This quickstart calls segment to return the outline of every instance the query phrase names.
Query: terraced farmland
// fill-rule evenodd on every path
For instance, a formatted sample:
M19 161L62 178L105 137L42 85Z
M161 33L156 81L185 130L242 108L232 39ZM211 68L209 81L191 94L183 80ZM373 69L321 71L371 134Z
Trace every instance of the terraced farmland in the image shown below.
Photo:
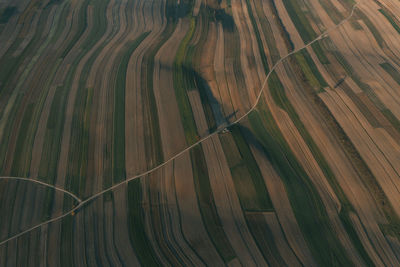
M396 0L0 0L0 266L342 266L400 266L400 3Z

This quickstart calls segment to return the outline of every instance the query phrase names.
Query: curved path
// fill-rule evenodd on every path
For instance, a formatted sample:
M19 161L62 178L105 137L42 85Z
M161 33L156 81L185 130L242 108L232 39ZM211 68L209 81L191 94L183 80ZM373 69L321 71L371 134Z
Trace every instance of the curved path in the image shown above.
M261 98L268 80L270 76L277 66L289 57L294 54L310 46L314 43L326 37L328 33L335 30L350 19L353 15L358 3L353 5L350 15L333 27L324 32L312 41L297 49L289 53L276 62L268 73L254 104L246 113L232 123L222 125L214 132L204 137L159 165L147 171L128 178L124 181L104 190L99 192L84 200L81 200L73 194L64 190L50 185L44 184L55 189L66 193L74 197L79 203L78 205L69 211L59 216L41 223L26 230L7 239L0 242L0 245L2 245L40 227L63 218L75 212L80 208L91 201L104 194L120 186L128 183L128 182L151 173L163 167L194 147L213 136L218 134L226 128L236 124L246 117L254 110L255 110ZM37 180L32 180L25 178L21 178L32 182ZM16 179L22 179L20 178L13 178Z
M0 180L17 180L30 182L35 183L48 187L66 194L70 196L80 203L83 201L79 198L79 197L72 193L62 188L57 187L53 185L34 179L30 178L18 177L0 176Z

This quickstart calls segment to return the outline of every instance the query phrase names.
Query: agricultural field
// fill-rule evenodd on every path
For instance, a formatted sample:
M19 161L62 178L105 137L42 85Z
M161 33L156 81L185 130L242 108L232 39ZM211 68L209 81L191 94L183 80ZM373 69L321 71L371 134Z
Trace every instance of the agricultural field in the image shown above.
M400 2L396 0L0 0L0 266L400 266Z

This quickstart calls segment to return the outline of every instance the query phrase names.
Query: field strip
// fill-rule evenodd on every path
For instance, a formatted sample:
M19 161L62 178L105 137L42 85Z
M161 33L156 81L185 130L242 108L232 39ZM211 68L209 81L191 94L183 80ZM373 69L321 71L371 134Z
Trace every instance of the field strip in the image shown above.
M7 239L0 242L0 246L27 233L40 227L53 222L61 219L67 216L71 213L76 211L92 200L116 188L133 180L149 174L163 167L194 147L198 145L204 141L220 133L227 127L233 126L249 115L252 111L256 109L258 103L261 98L268 80L270 76L279 64L292 55L310 46L314 43L326 37L328 33L335 30L350 19L353 15L356 8L359 3L357 2L353 7L349 16L344 19L334 27L327 30L320 35L312 41L305 45L294 50L283 57L277 61L268 73L254 104L247 112L237 119L231 123L224 124L219 127L216 131L202 138L196 142L159 165L149 170L126 179L126 180L97 193L88 198L84 200L81 200L75 196L74 198L79 200L79 205L78 205L69 211L61 215L54 218L41 223L26 230ZM27 178L21 178L30 181L38 182ZM68 192L64 190L58 188L56 189L61 191ZM20 178L14 178L10 177L9 179L22 179ZM66 194L72 195L74 194L69 192ZM57 187L52 187L55 189Z
M55 186L35 179L20 177L14 177L0 176L0 180L17 180L31 182L35 183L48 187L66 194L70 196L80 203L83 201L79 198L79 197L72 193L66 190Z

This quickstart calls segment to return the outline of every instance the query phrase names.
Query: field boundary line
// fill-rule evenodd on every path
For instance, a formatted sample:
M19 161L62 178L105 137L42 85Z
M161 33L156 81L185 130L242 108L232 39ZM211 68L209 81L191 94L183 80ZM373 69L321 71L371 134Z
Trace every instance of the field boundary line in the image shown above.
M53 189L57 191L59 191L70 196L80 203L83 200L76 195L71 192L66 190L62 188L60 188L54 185L49 184L33 178L20 177L6 176L0 176L0 180L14 180L25 181L33 183L36 183Z
M41 223L4 240L0 241L0 245L2 245L38 228L61 219L75 212L89 202L106 193L131 181L149 174L163 167L199 144L220 133L226 128L234 125L238 123L243 119L248 116L251 112L255 110L262 96L270 76L277 67L278 65L291 56L310 46L314 43L328 36L328 33L332 32L351 19L359 3L358 2L353 5L350 15L337 24L333 27L327 30L322 33L312 41L290 52L286 55L278 60L269 71L262 85L255 102L251 108L244 114L233 122L220 125L217 130L204 137L173 156L159 165L142 173L133 176L126 179L125 180L99 192L91 196L84 200L81 200L78 205L63 214ZM74 194L63 189L59 190L71 195ZM31 179L25 178L29 181Z

